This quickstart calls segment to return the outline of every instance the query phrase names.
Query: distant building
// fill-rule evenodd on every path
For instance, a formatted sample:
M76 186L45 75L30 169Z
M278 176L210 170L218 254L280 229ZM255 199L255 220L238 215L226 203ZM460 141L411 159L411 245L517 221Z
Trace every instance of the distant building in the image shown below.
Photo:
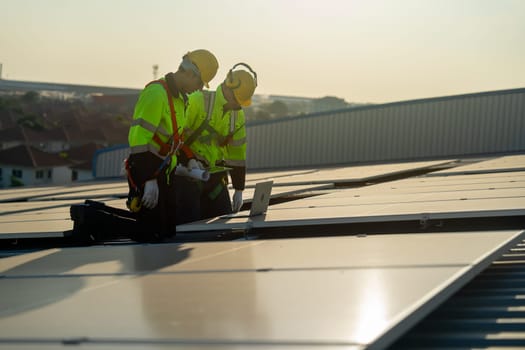
M269 106L278 102L283 103L287 109L286 115L277 115L273 118L279 118L289 116L294 116L322 112L338 110L356 106L357 104L347 102L343 99L337 97L329 96L318 98L299 97L295 96L271 95L263 95L259 96L255 95L253 99L253 103L250 108L258 109L265 108L265 106Z
M98 86L70 84L50 83L23 81L7 80L0 79L0 94L23 94L30 91L35 91L48 96L58 96L64 98L76 98L87 97L95 94L121 95L119 94L139 94L141 90L139 89Z
M93 180L93 157L97 151L104 148L104 145L94 143L93 142L58 153L51 153L40 150L36 147L24 144L8 148L0 151L0 188L22 186L49 185L66 185L72 182Z
M111 87L69 84L48 83L5 80L0 80L0 94L22 94L31 91L37 91L43 96L54 96L63 99L75 98L78 99L88 100L98 105L116 105L129 106L135 104L141 89ZM252 99L252 105L248 108L253 109L257 109L264 105L277 101L283 102L288 108L290 115L305 114L338 109L352 106L356 106L336 97L327 97L315 98L280 95L261 95L255 94Z
M32 186L41 185L63 185L71 183L72 179L70 165L68 161L55 154L44 152L34 147L26 145L21 145L0 151L0 187Z
M93 179L93 158L97 151L103 149L105 146L91 142L78 147L72 148L67 152L65 154L65 158L70 162L71 166L70 166L72 174L71 179L73 181L85 181Z
M54 153L62 151L68 148L68 142L66 134L62 128L36 130L22 126L16 126L5 129L0 129L0 150L6 149L21 145L29 145L43 151Z

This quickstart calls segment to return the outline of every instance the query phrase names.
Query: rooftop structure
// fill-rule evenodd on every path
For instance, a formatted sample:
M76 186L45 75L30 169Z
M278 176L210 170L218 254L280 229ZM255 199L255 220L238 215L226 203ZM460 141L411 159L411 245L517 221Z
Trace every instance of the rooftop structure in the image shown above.
M260 166L248 170L243 212L248 212L256 183L274 180L268 212L255 217L213 218L178 226L176 237L162 244L137 244L119 228L93 226L89 231L76 232L70 208L89 200L124 211L128 189L125 178L115 176L115 159L122 159L123 149L101 150L94 161L100 180L66 186L0 189L1 300L0 305L0 348L56 349L68 345L103 347L241 349L247 348L292 349L404 349L523 347L525 323L523 319L523 250L525 235L525 148L519 135L523 127L523 90L411 102L307 116L288 121L255 124L249 131L254 146L264 147L265 137L274 141L252 161ZM275 154L275 147L282 147L280 134L289 135L287 168ZM357 131L352 146L364 152L351 153L343 135L350 130ZM266 152L273 153L276 166L268 170ZM319 138L321 150L307 148ZM431 129L441 131L433 139ZM502 130L494 130L493 125L503 125ZM412 125L404 134L403 125Z
M260 347L287 349L298 348L382 349L422 341L430 347L436 334L417 326L435 322L436 312L445 316L457 294L471 302L466 290L486 271L501 271L507 254L524 243L525 156L512 156L465 161L456 159L374 165L251 172L248 176L246 196L251 197L255 183L273 178L272 202L266 214L254 218L213 219L179 226L176 239L164 244L135 244L115 232L115 236L75 237L68 207L87 199L96 200L123 210L128 185L122 180L72 186L0 191L1 209L0 240L3 244L0 348L9 348L15 344L34 347L59 348L64 344L97 345L110 349L133 345L141 347L205 347L213 349ZM491 346L519 342L524 334L513 327L503 339L490 341ZM472 341L475 330L466 329L447 339L453 343ZM504 319L512 328L514 315L493 310L490 317ZM521 262L506 265L518 273ZM476 322L490 322L478 314Z

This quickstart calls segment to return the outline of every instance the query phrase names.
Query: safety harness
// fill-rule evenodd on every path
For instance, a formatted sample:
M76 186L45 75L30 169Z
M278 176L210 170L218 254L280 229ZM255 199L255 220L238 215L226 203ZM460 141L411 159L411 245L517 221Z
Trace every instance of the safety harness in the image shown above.
M233 138L236 133L244 126L244 124L240 125L236 130L235 127L235 122L237 111L232 111L232 118L230 121L230 132L225 136L220 135L215 128L209 125L213 111L215 100L216 92L209 93L209 98L205 99L207 106L207 116L205 120L199 126L187 139L185 143L186 146L190 146L195 140L201 136L204 130L208 131L209 135L208 138L204 137L200 138L202 142L209 142L212 138L216 138L218 142L219 146L223 147L227 145Z
M205 119L194 132L192 132L190 136L186 139L186 145L189 147L202 133L205 129L209 132L216 132L215 129L210 126L209 123L212 114L215 101L215 93L210 93L209 98L205 98L205 102L207 106L207 115Z
M167 142L162 141L157 132L155 133L152 140L160 146L159 154L164 157L162 163L146 181L156 178L164 168L170 164L172 155L176 153L184 144L182 136L178 134L178 129L175 110L173 100L166 80L159 79L151 82L146 85L146 87L155 83L160 83L166 92L170 109L173 133ZM133 195L131 195L126 204L128 208L133 212L138 212L141 208L141 189L144 184L140 184L140 186L134 181L131 175L131 171L128 157L125 161L125 165L127 176ZM188 150L184 152L188 154Z
M229 133L225 136L221 135L216 129L209 124L211 120L215 104L216 93L211 91L208 95L204 95L205 107L207 111L206 117L195 131L194 130L185 141L185 145L189 146L198 139L203 143L210 143L212 139L216 139L219 146L223 147L229 144L237 132L243 128L244 123L237 128L235 128L235 122L237 118L237 111L232 111L230 121ZM199 183L200 186L208 187L213 186L207 190L209 199L214 201L228 184L227 177L213 175L211 180L206 184ZM204 136L202 134L205 129L208 133L208 135ZM211 163L210 166L214 166Z

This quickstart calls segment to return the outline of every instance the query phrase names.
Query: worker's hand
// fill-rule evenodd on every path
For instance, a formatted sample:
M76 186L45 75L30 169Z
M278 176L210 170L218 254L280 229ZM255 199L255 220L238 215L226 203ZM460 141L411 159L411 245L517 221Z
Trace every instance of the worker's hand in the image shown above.
M205 169L203 165L200 161L197 160L192 158L188 161L187 166L188 170L197 169L203 170Z
M142 202L143 206L149 209L152 209L156 207L158 203L159 188L158 187L157 180L153 179L146 182L144 188L144 193L142 198Z
M243 202L242 195L242 191L239 190L235 190L233 197L232 204L232 210L233 212L237 212L241 209Z

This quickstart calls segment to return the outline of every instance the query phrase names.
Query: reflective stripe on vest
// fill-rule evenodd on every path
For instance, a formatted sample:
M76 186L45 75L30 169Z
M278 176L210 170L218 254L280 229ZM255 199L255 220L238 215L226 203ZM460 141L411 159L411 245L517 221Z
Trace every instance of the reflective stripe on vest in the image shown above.
M182 140L178 133L178 129L175 110L172 96L170 92L166 81L161 79L150 82L146 86L156 83L160 83L163 87L166 92L170 109L171 118L172 122L172 135L170 135L164 130L157 129L153 137L153 141L159 145L159 149L158 153L164 157L173 152L176 151L174 145L179 145ZM159 134L162 134L162 130L166 133L162 136L169 136L168 142L164 142L160 137Z
M170 137L170 134L164 127L160 126L157 127L148 121L142 118L138 118L138 119L133 120L130 126L132 127L135 126L139 126L153 133L158 133L166 137Z

